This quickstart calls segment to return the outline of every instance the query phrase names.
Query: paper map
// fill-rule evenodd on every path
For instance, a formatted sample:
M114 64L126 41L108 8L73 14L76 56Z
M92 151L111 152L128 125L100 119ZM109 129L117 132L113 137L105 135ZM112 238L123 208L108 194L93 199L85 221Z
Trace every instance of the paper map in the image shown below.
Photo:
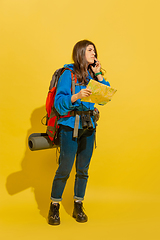
M103 104L103 105L110 101L117 90L111 87L107 86L92 79L91 79L87 86L87 88L91 90L92 92L92 93L89 97L85 97L81 99L81 101L90 102L99 104Z

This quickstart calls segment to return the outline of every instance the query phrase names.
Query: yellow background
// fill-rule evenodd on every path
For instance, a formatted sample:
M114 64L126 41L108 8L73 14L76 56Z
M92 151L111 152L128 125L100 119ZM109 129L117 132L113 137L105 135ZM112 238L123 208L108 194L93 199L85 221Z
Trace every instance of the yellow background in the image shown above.
M0 179L1 194L0 203L1 239L74 239L93 239L126 240L139 239L160 240L160 173L160 99L159 95L160 83L160 73L159 69L160 55L159 17L160 5L159 0L105 0L69 1L39 0L0 0L0 7L0 87L1 91L0 96L0 151L1 156ZM79 224L70 216L73 208L73 192L74 168L64 193L61 209L61 225L57 227L49 226L46 221L49 207L51 186L54 173L57 167L55 149L32 152L27 147L27 137L34 132L44 132L45 128L40 121L45 114L45 101L52 74L58 68L71 61L71 54L73 46L76 42L83 39L88 39L94 42L97 47L100 61L103 68L107 69L106 76L112 87L118 90L112 101L103 107L99 107L101 114L97 130L97 148L94 152L90 169L90 176L85 199L85 208L89 218L89 222L85 224Z

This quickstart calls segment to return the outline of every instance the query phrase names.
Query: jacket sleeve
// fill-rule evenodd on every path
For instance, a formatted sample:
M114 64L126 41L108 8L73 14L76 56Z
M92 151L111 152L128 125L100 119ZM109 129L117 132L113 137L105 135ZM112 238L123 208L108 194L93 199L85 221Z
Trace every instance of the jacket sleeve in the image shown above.
M72 104L71 99L72 94L71 91L71 81L72 83L71 72L69 70L65 70L64 72L59 79L57 86L57 89L55 98L54 102L54 106L60 115L67 115L69 111L74 110L77 104L76 102Z
M110 87L110 83L103 78L103 80L101 81L97 81L99 82Z

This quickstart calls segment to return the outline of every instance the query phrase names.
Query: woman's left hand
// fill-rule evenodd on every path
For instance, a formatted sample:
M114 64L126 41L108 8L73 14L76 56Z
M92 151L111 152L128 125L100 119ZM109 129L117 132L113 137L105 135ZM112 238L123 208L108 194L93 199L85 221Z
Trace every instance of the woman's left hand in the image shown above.
M94 73L97 73L101 71L101 65L99 61L97 61L99 60L95 58L96 62L96 64L94 68L91 64L91 68Z
M101 71L101 65L99 61L97 61L99 60L95 58L96 62L96 64L94 68L91 64L91 68L94 73L100 73ZM103 76L101 75L102 73L98 75L97 78L100 82L103 81Z

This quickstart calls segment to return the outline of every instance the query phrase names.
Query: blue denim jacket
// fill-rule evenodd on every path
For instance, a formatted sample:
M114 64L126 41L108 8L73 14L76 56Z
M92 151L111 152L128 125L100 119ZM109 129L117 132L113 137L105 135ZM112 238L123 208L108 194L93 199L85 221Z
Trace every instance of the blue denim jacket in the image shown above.
M60 115L67 115L69 111L75 110L79 111L83 111L94 110L94 103L86 102L84 102L79 99L76 102L72 103L71 100L72 95L71 90L71 81L72 83L71 73L69 70L65 70L63 74L61 76L59 80L57 85L57 89L55 98L54 105L56 109ZM58 124L60 124L74 128L75 118L75 116L70 116L72 117L62 118L58 120ZM75 93L78 93L81 89L86 88L86 86L78 85L76 85L75 88ZM64 65L64 67L71 68L69 69L73 70L73 64L66 64L68 65ZM100 83L110 86L109 82L104 79ZM92 79L90 74L88 70L88 83L90 79ZM82 124L80 119L79 125L79 129L82 129ZM92 122L94 129L95 127L93 117L92 118ZM78 83L78 78L77 81Z

